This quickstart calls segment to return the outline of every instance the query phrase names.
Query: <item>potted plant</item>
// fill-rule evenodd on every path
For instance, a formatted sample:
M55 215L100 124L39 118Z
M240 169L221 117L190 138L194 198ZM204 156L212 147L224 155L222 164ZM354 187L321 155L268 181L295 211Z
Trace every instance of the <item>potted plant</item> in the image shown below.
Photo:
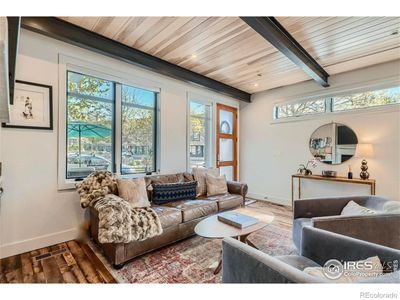
M314 169L317 165L318 159L314 157L313 159L308 161L306 165L302 164L298 165L301 167L297 170L300 174L305 175L312 175L312 171L309 168L310 163L311 165Z

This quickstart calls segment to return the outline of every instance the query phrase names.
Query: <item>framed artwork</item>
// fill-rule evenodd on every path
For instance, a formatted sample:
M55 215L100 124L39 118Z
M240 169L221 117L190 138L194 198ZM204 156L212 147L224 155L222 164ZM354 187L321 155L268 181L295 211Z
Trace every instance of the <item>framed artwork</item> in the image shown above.
M2 123L2 127L13 128L40 129L47 130L53 130L52 95L52 86L29 82L16 80L14 94L14 101L12 105L10 105L10 123Z

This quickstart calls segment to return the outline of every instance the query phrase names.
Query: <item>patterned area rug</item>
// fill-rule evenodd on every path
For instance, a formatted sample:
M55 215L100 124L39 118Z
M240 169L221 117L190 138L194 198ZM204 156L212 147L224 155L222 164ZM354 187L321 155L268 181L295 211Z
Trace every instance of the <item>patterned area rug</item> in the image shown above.
M213 273L219 261L221 249L221 240L213 240L195 236L190 238L137 258L126 264L124 268L120 270L114 270L100 253L95 245L90 245L96 254L102 261L119 283L219 283L221 280L221 272L215 276ZM296 254L295 250L291 237L291 232L271 224L250 235L249 238L261 251L273 255L281 255Z

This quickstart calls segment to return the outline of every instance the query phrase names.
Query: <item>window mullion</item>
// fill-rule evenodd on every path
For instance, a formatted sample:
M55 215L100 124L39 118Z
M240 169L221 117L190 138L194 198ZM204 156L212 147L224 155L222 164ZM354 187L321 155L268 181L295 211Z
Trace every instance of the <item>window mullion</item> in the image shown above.
M121 167L122 161L121 157L122 151L122 91L121 84L117 83L116 82L115 93L115 139L114 137L115 145L114 143L115 151L115 157L116 173L120 175L121 173Z
M327 97L329 98L325 98L325 112L327 113L331 113L333 110L333 98L331 97Z

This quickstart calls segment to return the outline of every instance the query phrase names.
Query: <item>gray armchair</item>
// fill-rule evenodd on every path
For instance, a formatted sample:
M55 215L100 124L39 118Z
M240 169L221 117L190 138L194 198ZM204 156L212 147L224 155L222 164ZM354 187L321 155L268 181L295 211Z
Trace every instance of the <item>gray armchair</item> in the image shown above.
M294 201L293 222L293 241L297 248L301 249L302 233L302 228L310 226L341 234L363 240L393 248L400 249L400 201L391 201L387 199L375 196L347 196L343 197L298 200ZM366 207L378 212L378 214L351 216L340 216L342 209L352 200L362 206Z
M400 260L400 251L398 250L318 229L311 227L305 227L303 230L303 241L301 251L301 255L271 256L234 239L230 238L224 238L222 245L222 283L330 283L330 279L315 277L307 274L302 271L307 267L314 267L323 266L325 262L331 259L336 259L340 261L349 261L362 260L377 255L385 267L384 270L385 275L375 278L366 279L358 282L371 283L400 283L400 271L393 267L392 262Z

